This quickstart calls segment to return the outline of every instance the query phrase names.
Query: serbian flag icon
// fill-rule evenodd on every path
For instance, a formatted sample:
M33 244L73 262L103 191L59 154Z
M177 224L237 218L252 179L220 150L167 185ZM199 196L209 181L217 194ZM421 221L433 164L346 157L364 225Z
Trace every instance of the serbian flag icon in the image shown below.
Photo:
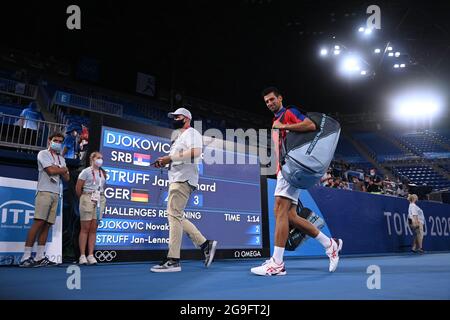
M148 190L136 189L132 189L131 192L131 201L134 202L143 202L148 203L149 199L149 197Z
M143 166L150 166L150 162L151 156L149 155L138 153L134 153L134 165Z

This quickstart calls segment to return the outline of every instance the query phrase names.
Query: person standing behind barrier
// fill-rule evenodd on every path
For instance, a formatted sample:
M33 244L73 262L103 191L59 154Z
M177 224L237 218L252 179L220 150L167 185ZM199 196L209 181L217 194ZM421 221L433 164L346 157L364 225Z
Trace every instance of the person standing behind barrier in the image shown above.
M79 238L80 255L79 264L85 265L86 264L93 265L97 263L94 254L94 249L96 241L96 236L98 224L102 218L106 203L106 199L104 195L104 189L106 181L106 171L101 168L103 164L103 155L99 152L93 152L90 156L90 166L82 171L78 178L76 186L76 193L80 200L79 207L81 228ZM86 258L86 243L88 248L88 255Z
M68 170L64 159L60 154L64 137L61 133L53 133L48 140L48 149L40 151L37 156L39 176L38 177L37 192L35 200L35 211L33 224L28 233L25 245L24 254L19 265L21 267L30 267L51 266L56 264L48 259L45 255L45 248L50 227L56 222L57 209L59 200L62 195L62 183L61 178L68 182L70 178ZM32 249L37 236L38 238L38 244L35 258L31 257Z
M169 189L167 206L167 210L169 225L169 251L166 259L159 264L151 268L151 272L177 272L181 271L180 261L180 254L183 232L186 232L195 245L201 249L205 257L205 266L209 267L213 260L218 242L214 240L207 240L197 228L194 224L184 217L184 210L188 202L189 197L198 185L199 175L197 160L201 156L202 148L202 137L199 132L190 126L192 118L190 111L184 108L180 108L173 112L169 113L168 116L174 119L173 123L175 138L172 142L171 148L168 156L158 158L154 165L159 169L169 164L168 178L169 176Z
M20 115L21 119L16 123L23 128L20 134L19 143L27 145L36 145L37 141L37 138L39 134L38 129L43 129L43 127L38 128L38 121L43 121L44 119L42 113L38 109L36 102L31 102L28 107L23 110Z
M413 232L414 236L412 248L412 252L423 254L424 252L422 245L423 245L424 229L425 218L423 212L423 210L419 208L416 204L418 200L418 196L415 194L410 194L407 199L410 202L408 212L408 222L410 227Z
M65 158L72 159L78 159L79 157L80 146L79 145L79 131L82 131L76 126L72 125L70 126L69 126L66 132L66 136L63 149L62 154Z

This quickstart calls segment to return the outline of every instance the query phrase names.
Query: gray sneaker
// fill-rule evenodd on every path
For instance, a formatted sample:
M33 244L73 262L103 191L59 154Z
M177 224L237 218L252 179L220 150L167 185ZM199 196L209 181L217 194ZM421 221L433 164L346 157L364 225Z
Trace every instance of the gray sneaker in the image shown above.
M215 254L217 245L217 241L213 240L208 240L208 244L204 250L205 260L205 266L208 268L211 264L213 261Z
M150 270L153 272L180 272L181 270L181 266L179 261L176 261L171 259L167 259L158 265L153 266Z
M34 267L36 264L36 262L33 257L31 257L27 259L23 261L22 260L19 264L19 267L28 268Z
M50 261L48 257L46 256L42 259L34 262L36 263L32 266L36 268L41 267L49 267L56 266L59 264L51 261Z

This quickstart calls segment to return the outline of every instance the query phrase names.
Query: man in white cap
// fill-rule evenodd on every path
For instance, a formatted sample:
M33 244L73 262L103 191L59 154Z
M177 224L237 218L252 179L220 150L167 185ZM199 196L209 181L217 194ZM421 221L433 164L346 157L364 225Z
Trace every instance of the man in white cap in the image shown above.
M168 165L169 189L167 210L169 223L169 251L167 257L162 263L151 268L152 272L176 272L181 271L180 260L180 253L183 231L187 233L191 240L204 252L205 258L205 266L209 267L213 260L216 251L217 241L207 240L195 226L188 220L184 216L184 210L191 194L196 188L198 184L199 175L197 163L202 151L202 137L200 133L190 126L192 116L188 109L180 108L173 112L169 113L168 116L173 119L173 126L175 130L172 136L172 145L168 156L158 158L154 165L158 168L164 167Z

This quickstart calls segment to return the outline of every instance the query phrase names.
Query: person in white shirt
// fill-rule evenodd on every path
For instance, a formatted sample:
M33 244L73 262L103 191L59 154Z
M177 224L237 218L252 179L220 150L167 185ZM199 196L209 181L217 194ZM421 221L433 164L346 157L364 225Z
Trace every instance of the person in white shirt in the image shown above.
M57 264L49 259L45 254L45 249L50 228L54 225L56 221L58 204L62 195L62 180L68 182L70 179L69 172L64 159L60 154L62 149L62 144L65 136L60 133L54 133L49 136L48 143L48 148L39 152L37 156L37 161L39 174L38 178L37 191L35 199L35 210L33 223L28 232L24 250L24 254L19 265L21 267L31 267L52 266ZM36 256L32 258L32 249L37 237L38 242Z
M169 251L167 257L162 263L151 268L151 272L176 272L181 271L180 261L180 252L183 232L186 232L192 241L203 251L205 258L205 266L209 267L213 260L216 251L217 241L211 240L207 240L197 228L197 227L184 217L184 210L191 194L197 187L199 178L198 163L202 150L202 137L200 133L190 126L192 116L188 109L180 108L168 114L169 118L173 118L173 126L175 130L172 136L172 145L168 156L158 158L154 164L157 168L168 167L169 189L167 209L169 224Z
M424 231L423 226L424 228L425 218L423 212L416 204L418 200L418 196L414 194L410 194L407 199L410 202L408 212L408 222L410 227L414 234L414 238L412 248L412 252L423 254L424 252L422 247L423 241Z
M94 254L94 249L96 241L96 236L98 224L102 218L106 203L106 199L104 195L104 190L107 176L106 171L102 169L103 161L103 155L99 152L93 152L90 156L90 167L85 168L79 175L76 186L76 193L80 200L79 207L81 229L79 236L79 241L80 253L79 264L85 265L86 264L93 265L97 263ZM88 255L86 258L86 244L88 247Z

